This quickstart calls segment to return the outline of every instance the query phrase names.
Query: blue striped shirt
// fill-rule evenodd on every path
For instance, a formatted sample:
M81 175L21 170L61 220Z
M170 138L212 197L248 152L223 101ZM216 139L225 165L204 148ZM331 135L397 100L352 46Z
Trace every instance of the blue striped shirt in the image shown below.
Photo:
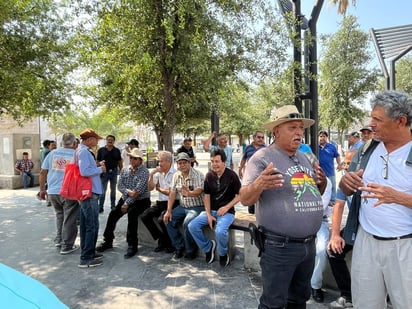
M93 156L90 152L88 147L84 144L80 144L78 150L77 148L76 153L78 160L78 164L81 175L85 177L92 177L92 192L96 194L102 194L102 183L100 177L102 171L101 167L98 167L95 160Z

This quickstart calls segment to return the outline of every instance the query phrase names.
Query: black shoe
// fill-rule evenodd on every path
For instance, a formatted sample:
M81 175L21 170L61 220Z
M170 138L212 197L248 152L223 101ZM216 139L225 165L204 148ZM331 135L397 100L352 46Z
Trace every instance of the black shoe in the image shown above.
M128 259L134 256L135 254L136 256L137 250L138 252L137 247L128 247L127 253L124 256L124 258Z
M100 245L96 247L96 251L99 252L104 252L105 250L112 249L113 247L112 242L109 242L105 241L100 244Z
M312 287L312 298L318 303L323 303L324 299L324 295L322 289L313 289Z
M220 256L219 261L220 265L223 267L224 267L228 266L230 262L230 257L228 252L226 255L222 256Z
M195 251L191 252L188 252L183 256L187 259L192 260L196 258L197 254L197 252Z
M216 247L216 243L215 240L211 240L212 245L210 250L207 252L206 253L206 263L210 264L213 263L213 262L215 258L215 254L214 252Z
M167 247L165 250L166 253L172 253L176 251L174 247L170 246L171 247Z
M173 257L177 259L179 259L183 257L184 253L182 249L177 249L175 252L174 256Z
M100 207L99 212L101 215L104 211L104 209L102 208L101 209Z
M154 252L160 252L165 250L166 248L162 246L157 246L154 250Z
M103 255L101 254L96 253L94 256L93 260L102 260L103 259Z

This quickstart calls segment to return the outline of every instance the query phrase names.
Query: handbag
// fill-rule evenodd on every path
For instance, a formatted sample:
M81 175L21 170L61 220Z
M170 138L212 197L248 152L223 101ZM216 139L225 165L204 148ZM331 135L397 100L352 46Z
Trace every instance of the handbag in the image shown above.
M85 177L80 175L80 171L77 162L77 151L75 157L75 162L66 164L64 176L60 192L60 195L65 198L71 200L75 200L82 201L92 196L92 181L91 177Z

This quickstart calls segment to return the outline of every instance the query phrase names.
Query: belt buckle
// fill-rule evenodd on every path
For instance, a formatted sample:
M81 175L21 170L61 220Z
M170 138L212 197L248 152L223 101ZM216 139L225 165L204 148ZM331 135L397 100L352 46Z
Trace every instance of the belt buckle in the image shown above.
M306 238L303 240L303 243L307 243L311 241L313 238L313 236L310 236Z

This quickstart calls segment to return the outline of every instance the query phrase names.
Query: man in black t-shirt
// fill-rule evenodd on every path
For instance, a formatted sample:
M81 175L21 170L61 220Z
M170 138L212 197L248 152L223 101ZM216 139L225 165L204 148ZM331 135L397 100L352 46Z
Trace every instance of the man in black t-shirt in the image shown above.
M101 173L102 189L103 191L99 198L99 212L103 213L104 209L104 205L107 187L108 182L110 181L110 195L111 209L115 208L116 204L116 195L117 177L118 173L123 167L122 161L121 154L120 150L114 146L115 136L109 134L106 138L106 146L99 149L97 153L97 163L104 162L106 169L106 173Z
M235 218L235 211L234 207L239 201L239 192L241 185L240 181L236 173L230 169L225 167L226 155L223 149L216 149L211 152L211 164L212 170L207 173L204 184L204 202L205 210L198 216L189 223L189 231L199 247L206 255L206 263L211 264L215 258L215 250L217 246L217 253L220 258L220 265L224 267L230 263L230 257L228 247L229 233L228 231ZM205 236L202 229L206 224L215 232L216 240L208 240Z
M186 153L189 155L190 161L192 167L193 167L195 163L197 167L198 165L198 163L196 159L194 151L192 145L192 139L189 137L188 137L184 139L183 144L180 148L177 149L177 153Z

